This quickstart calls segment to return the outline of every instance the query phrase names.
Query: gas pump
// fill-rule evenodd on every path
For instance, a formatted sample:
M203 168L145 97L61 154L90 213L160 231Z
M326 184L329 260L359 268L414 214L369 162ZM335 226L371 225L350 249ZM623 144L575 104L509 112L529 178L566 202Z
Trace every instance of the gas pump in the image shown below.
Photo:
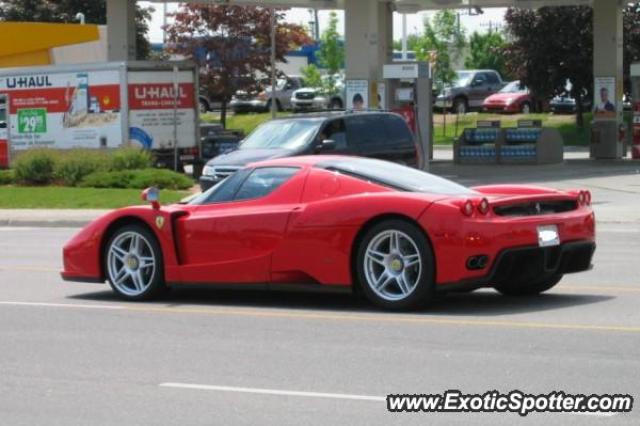
M633 159L640 159L640 63L631 64L631 70L630 74L632 91L631 96L633 104L632 135L632 150L631 154Z
M423 170L427 171L429 167L429 161L433 156L432 131L433 127L432 90L432 83L430 65L426 62L397 62L383 66L383 77L386 82L386 91L391 96L386 96L388 109L403 116L414 133L419 150L419 167Z

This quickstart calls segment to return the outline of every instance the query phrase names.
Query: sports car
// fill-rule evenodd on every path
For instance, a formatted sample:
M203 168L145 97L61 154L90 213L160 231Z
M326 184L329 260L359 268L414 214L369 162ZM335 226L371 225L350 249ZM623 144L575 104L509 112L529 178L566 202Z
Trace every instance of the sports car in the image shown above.
M214 284L238 287L256 286L271 289L323 289L361 292L373 303L387 309L413 309L434 300L436 292L467 291L490 286L507 295L533 295L551 289L565 274L589 270L595 248L595 220L589 191L580 190L564 191L532 186L484 186L469 188L421 171L385 161L353 157L316 155L269 160L248 165L207 191L183 204L160 206L157 189L147 189L142 197L152 204L114 210L86 226L65 245L63 279L72 281L109 282L115 293L127 300L150 299L170 287Z

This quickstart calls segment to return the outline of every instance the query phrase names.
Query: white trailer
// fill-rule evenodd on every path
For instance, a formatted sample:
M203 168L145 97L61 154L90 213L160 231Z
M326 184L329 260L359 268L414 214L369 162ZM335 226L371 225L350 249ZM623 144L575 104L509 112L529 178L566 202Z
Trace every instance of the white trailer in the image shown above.
M15 153L35 147L47 147L55 149L90 148L106 149L124 146L138 146L153 152L159 165L173 167L176 152L178 168L199 161L197 68L190 62L169 63L165 62L111 62L73 65L15 68L0 70L0 110L0 121L4 115L5 127L0 123L0 152L3 141L8 148L8 153Z

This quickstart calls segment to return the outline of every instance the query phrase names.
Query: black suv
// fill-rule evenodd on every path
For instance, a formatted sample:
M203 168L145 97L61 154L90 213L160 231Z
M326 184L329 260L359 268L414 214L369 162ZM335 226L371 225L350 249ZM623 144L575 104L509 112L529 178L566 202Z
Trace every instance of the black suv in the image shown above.
M207 162L200 178L200 185L203 191L208 189L247 164L253 162L269 159L300 155L319 154L330 154L353 155L387 160L411 166L417 166L417 149L413 135L403 118L399 115L386 112L338 112L281 118L263 123L241 142L236 150L216 157Z

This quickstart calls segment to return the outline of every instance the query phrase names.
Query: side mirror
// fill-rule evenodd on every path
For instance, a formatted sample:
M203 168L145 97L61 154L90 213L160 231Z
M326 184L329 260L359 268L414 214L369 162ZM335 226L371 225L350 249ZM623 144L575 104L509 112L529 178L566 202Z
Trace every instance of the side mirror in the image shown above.
M335 141L330 139L327 139L322 141L322 142L318 147L318 151L320 152L333 151L335 150L337 145Z
M154 210L158 210L160 208L159 199L160 192L158 188L154 187L150 187L142 191L141 197L143 201L149 202Z

